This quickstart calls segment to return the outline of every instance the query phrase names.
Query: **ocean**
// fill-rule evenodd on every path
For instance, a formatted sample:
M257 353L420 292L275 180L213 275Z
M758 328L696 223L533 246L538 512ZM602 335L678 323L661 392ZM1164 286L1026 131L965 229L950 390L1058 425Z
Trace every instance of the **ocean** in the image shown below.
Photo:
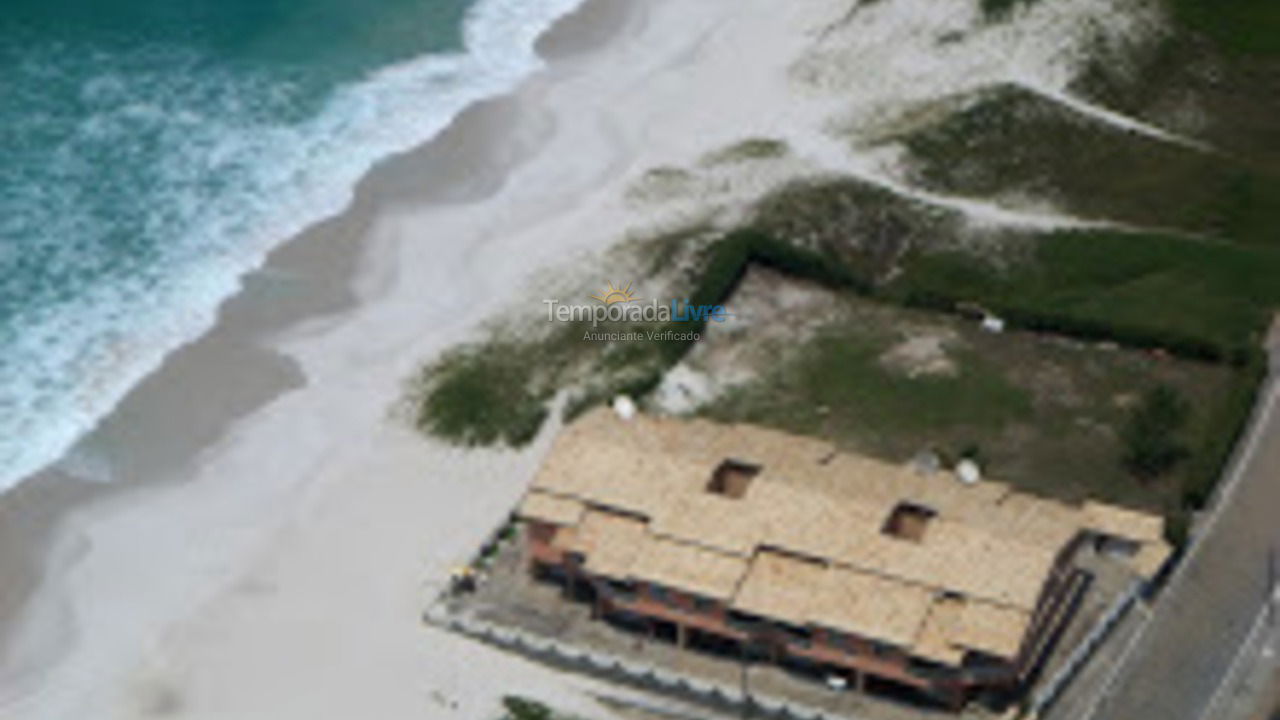
M471 102L509 90L541 65L532 47L538 35L581 0L9 0L0 12L0 299L0 492L58 459L171 351L211 327L218 306L277 243L345 206L358 179L378 160L428 140Z

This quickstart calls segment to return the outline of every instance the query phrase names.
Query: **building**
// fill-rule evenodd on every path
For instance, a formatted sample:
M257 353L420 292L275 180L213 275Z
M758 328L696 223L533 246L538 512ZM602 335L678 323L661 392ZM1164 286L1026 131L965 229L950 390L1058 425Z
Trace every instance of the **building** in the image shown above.
M520 506L530 568L540 576L557 579L589 600L598 616L633 626L680 644L782 663L823 676L838 675L853 685L915 692L955 707L982 689L1013 690L1032 671L1069 615L1086 579L1070 560L1082 543L1090 542L1124 558L1140 575L1153 575L1169 555L1161 518L1092 502L1075 506L1031 496L996 482L959 483L948 473L925 473L837 451L829 443L750 426L636 416L626 420L602 408L569 425L557 440Z

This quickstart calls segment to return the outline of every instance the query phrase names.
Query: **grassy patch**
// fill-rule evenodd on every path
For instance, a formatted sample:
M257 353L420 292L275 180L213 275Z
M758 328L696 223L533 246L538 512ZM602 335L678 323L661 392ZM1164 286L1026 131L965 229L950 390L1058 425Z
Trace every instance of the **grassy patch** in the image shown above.
M1171 0L1175 18L1184 27L1200 33L1210 38L1221 48L1236 55L1280 55L1280 5L1272 0Z
M900 256L910 248L929 247L958 232L957 218L953 213L907 199L881 188L856 180L826 180L791 184L768 196L758 206L751 226L758 232L800 250L838 261L864 284L870 284L890 271Z
M515 695L507 695L502 698L504 713L501 720L573 720L572 716L562 714L557 712L545 704L533 699Z
M1188 356L1241 363L1254 353L1275 309L1280 305L1280 252L1265 248L1243 247L1164 236L1101 232L1059 232L1033 238L1031 259L1003 268L965 252L917 253L907 259L889 294L904 303L950 308L967 301L982 305L1024 327L1095 339L1109 339L1136 346L1167 349Z
M643 265L647 276L652 277L677 268L681 260L689 251L690 246L699 246L714 232L709 223L695 223L634 241L639 261Z
M1240 164L1226 157L1120 131L1024 89L1008 86L981 93L960 110L905 139L915 182L936 191L980 197L1015 195L1044 198L1075 214L1145 226L1187 230L1241 242L1273 243L1280 216L1280 183L1274 176Z
M981 8L984 16L990 20L998 20L1005 17L1016 8L1029 5L1038 0L980 0L981 4Z
M884 368L877 358L886 348L866 337L832 330L811 341L795 361L770 378L731 394L708 410L709 415L723 420L746 421L784 428L795 433L827 437L855 438L879 450L892 452L927 447L943 435L967 436L1029 418L1031 406L1027 393L1006 383L983 358L970 355L963 359L961 372L955 377L907 377Z
M1206 141L1235 162L1275 177L1280 176L1280 125L1274 120L1280 112L1280 93L1273 91L1280 79L1280 4L1267 0L1166 0L1173 31L1155 34L1137 47L1127 43L1092 48L1086 72L1074 84L1074 90L1090 96L1106 107L1168 127L1173 127Z
M790 152L790 148L786 141L772 138L750 138L721 149L707 154L701 159L699 164L706 166L714 166L756 160L774 159L786 156Z
M886 305L846 295L832 295L840 313L815 339L790 353L781 348L778 361L747 384L731 391L698 412L725 422L745 421L830 439L851 450L902 463L924 448L953 459L976 450L989 476L1041 495L1075 501L1091 497L1158 512L1176 512L1188 492L1203 483L1203 471L1220 463L1213 446L1223 437L1222 422L1232 416L1230 395L1239 373L1226 366L1182 360L1134 350L1100 350L1096 346L1027 333L987 334L972 321ZM1178 435L1187 449L1187 460L1162 477L1143 480L1125 467L1124 427L1144 391L1159 385L1170 386L1190 401L1191 411ZM923 334L942 335L955 372L910 376L883 359L906 339Z
M418 419L419 428L459 444L475 446L501 443L512 446L524 445L534 437L546 414L546 403L550 394L550 384L538 376L544 371L528 361L529 345L499 342L461 347L449 353L427 371L428 390L420 408Z
M691 172L683 168L670 166L660 166L648 170L627 189L627 196L630 200L638 202L665 202L680 198L690 192L697 182L697 177Z

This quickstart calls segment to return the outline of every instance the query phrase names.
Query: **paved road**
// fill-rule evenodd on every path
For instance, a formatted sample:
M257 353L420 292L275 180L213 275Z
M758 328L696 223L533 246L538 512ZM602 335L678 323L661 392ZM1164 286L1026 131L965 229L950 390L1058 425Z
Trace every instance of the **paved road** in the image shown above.
M1280 607L1280 592L1273 596L1271 612L1260 615L1250 642L1235 665L1228 681L1216 697L1206 717L1224 720L1264 720L1274 717L1273 713L1280 711L1280 625L1276 621L1276 612Z
M1273 371L1260 408L1259 423L1252 428L1239 461L1228 476L1218 510L1200 531L1200 538L1156 602L1152 619L1092 716L1093 720L1208 720L1206 712L1244 640L1248 636L1269 593L1269 565L1273 552L1280 552L1280 383L1280 333L1273 332L1270 344Z

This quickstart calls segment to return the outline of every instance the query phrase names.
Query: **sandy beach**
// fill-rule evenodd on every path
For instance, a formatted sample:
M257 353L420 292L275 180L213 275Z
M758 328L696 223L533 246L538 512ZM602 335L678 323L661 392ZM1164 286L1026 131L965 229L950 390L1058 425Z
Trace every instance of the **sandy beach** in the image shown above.
M849 115L850 92L882 100L938 88L909 85L915 75L977 85L1005 71L1001 54L979 53L945 68L906 68L893 83L878 80L891 66L849 70L856 58L808 52L834 32L857 33L846 1L823 0L781 5L763 0L591 0L539 40L548 66L510 95L475 104L429 145L383 163L366 177L347 211L283 245L226 305L213 332L175 353L63 462L0 498L0 718L47 718L492 718L504 693L523 692L598 717L605 715L581 691L587 683L423 627L420 612L454 565L466 559L516 502L555 429L551 422L534 445L522 451L465 451L422 437L392 411L417 368L497 315L539 301L538 285L553 268L574 293L621 277L578 277L567 271L631 235L707 216L726 222L749 201L789 178L832 172L875 174L884 158L851 155L849 142L827 131L836 122L869 122L879 107L868 102ZM628 189L651 167L695 164L705 153L751 137L783 137L794 152L784 162L725 171L700 189L659 205L628 201ZM85 468L106 469L111 482L97 485L76 478ZM968 3L934 25L973 22Z

